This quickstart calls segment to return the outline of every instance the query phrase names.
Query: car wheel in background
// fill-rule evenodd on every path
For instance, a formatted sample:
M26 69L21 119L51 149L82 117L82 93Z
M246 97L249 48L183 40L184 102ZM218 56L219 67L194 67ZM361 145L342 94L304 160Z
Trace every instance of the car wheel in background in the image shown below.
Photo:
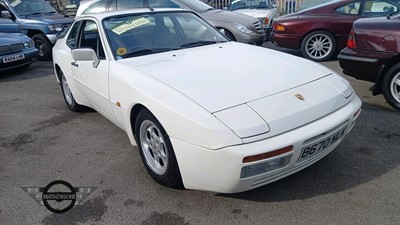
M324 61L330 58L335 54L337 45L334 36L330 33L326 31L314 31L307 35L303 40L301 45L301 49L303 56L314 61L321 62L319 61Z
M179 169L172 145L166 132L162 126L152 113L144 109L139 114L136 120L135 127L135 136L141 158L146 169L150 175L155 181L164 186L174 188L182 188L182 181Z
M400 111L400 63L398 63L388 70L388 71L383 78L382 83L382 92L387 102L395 109Z
M80 112L89 110L87 109L89 108L81 105L80 105L76 102L70 89L67 81L64 74L60 70L59 75L61 86L62 93L66 104L71 111Z
M52 53L52 45L45 35L43 34L37 34L32 37L32 38L35 44L35 47L39 50L38 53L38 59L41 60L47 60L51 59Z

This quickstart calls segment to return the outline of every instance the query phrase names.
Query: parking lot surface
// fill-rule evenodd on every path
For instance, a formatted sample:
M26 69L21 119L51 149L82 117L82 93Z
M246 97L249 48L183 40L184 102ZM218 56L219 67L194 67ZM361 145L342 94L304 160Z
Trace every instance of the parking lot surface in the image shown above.
M276 224L400 224L400 113L395 111L387 104L382 96L373 96L369 90L371 84L346 77L351 83L363 102L362 112L355 127L338 148L322 160L302 171L276 182L257 189L237 194L223 194L198 191L169 189L156 184L147 173L141 161L136 147L131 146L125 133L96 112L74 113L66 107L54 74L51 61L38 61L25 71L9 72L0 76L0 224L64 224L68 225L89 224ZM20 187L43 187L55 180L66 180L75 187L93 187L97 188L81 204L62 214L54 214L36 202ZM341 74L337 59L322 64ZM264 47L275 48L268 43ZM287 52L296 55L296 50Z

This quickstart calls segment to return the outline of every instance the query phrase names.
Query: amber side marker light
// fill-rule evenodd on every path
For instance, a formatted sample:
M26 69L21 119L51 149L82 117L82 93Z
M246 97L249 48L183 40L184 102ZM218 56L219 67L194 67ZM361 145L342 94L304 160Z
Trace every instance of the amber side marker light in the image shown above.
M273 30L278 31L285 31L285 27L282 25L275 23L274 22L273 29Z
M267 153L257 154L259 155L248 156L244 158L243 159L243 163L247 163L261 160L269 158L276 156L292 151L293 147L292 145L290 146L289 146L276 150Z

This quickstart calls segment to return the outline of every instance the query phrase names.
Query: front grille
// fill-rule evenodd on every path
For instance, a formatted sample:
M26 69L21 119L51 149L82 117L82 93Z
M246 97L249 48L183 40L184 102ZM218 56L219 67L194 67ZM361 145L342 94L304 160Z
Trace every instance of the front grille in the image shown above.
M18 51L24 50L23 49L23 44L21 43L17 43L19 44L11 44L9 47L9 48L11 52Z
M256 21L258 22L253 23L253 27L259 32L263 32L263 29L260 21Z
M8 54L10 53L23 51L23 44L21 43L16 44L6 45L0 46L0 53L1 55Z

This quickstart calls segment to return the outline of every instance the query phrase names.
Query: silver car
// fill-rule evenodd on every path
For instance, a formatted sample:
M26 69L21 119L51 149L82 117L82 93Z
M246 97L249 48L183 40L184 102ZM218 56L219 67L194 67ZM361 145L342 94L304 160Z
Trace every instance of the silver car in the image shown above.
M273 0L234 0L229 4L228 10L252 16L260 20L263 28L268 35L270 33L272 26L272 21L279 16L278 10L276 4L274 4Z
M207 21L216 28L223 32L230 40L251 44L262 45L266 38L266 33L263 28L261 22L255 18L247 15L223 10L218 10L198 0L87 0L81 2L76 15L77 17L83 14L97 13L106 11L117 10L132 8L141 8L145 7L154 8L182 8L192 10L198 13Z

